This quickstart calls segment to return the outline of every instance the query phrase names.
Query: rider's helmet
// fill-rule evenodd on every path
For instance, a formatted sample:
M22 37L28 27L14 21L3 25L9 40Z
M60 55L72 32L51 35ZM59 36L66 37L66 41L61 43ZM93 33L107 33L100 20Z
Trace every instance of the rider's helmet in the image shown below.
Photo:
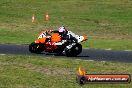
M60 26L58 31L61 33L62 32L63 33L67 33L69 31L63 26L61 26L61 28Z
M59 32L63 37L67 34L68 30L63 26L59 27L59 31L58 29Z
M59 31L58 29L59 32L64 32L66 30L64 26L59 27Z

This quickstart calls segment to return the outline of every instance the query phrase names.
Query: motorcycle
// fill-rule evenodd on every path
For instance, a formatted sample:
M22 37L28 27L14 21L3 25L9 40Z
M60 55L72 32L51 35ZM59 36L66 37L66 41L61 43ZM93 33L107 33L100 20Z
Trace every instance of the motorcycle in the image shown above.
M74 57L78 55L82 52L82 45L80 43L87 40L87 36L83 36L77 35L74 33L70 31L67 31L66 35L65 37L61 35L58 31L53 31L49 33L49 31L42 31L38 37L38 39L33 42L29 45L29 51L32 53L42 53L43 51L49 53L53 53L57 55L66 55L68 57Z

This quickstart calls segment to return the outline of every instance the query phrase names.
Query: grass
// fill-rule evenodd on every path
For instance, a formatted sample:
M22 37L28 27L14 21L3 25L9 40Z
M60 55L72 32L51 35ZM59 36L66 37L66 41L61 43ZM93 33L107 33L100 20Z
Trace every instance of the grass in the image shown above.
M132 20L132 1L130 0L72 0L0 0L0 43L28 44L35 40L40 31L44 29L51 28L57 29L61 25L65 25L69 29L74 32L78 34L85 34L88 36L89 40L83 44L84 47L97 48L105 49L108 48L119 50L124 50L128 49L132 50ZM131 69L132 63L124 63L102 62L94 61L76 60L75 58L71 59L72 58L53 57L27 56L22 56L6 55L4 56L0 56L0 88L59 88L81 88L75 81L77 69L80 64L84 67L89 74L94 73L94 74L101 73L111 74L116 73L121 74L123 73L132 74L132 67ZM132 83L128 84L88 84L83 86L83 88L124 88L130 88L132 85ZM48 11L50 18L49 22L44 20L44 15ZM31 24L31 18L32 14L35 14L35 18L36 22Z
M115 73L122 74L132 74L132 67L131 69L132 64L130 63L120 63L106 62L88 61L80 60L76 60L74 57L73 59L67 58L48 57L34 56L22 56L6 55L4 56L0 56L0 87L3 88L46 88L80 88L80 84L79 86L76 82L76 74L79 66L81 65L84 67L88 74L117 74ZM130 88L132 85L132 83L128 84L87 84L82 87L84 88L108 88Z
M11 43L28 44L35 40L40 31L47 28L52 28L57 29L60 25L64 25L69 29L73 31L78 34L87 34L88 37L92 37L96 43L91 46L94 46L94 48L109 48L121 50L124 49L130 49L132 50L131 42L132 34L132 8L132 1L128 0L99 0L101 1L95 0L52 0L48 1L40 0L9 0L0 0L0 6L1 4L0 13L0 43ZM47 11L48 12L50 17L50 21L44 21L44 15ZM32 14L35 14L35 17L36 23L31 23L31 18ZM89 41L84 44L84 47L89 47L90 41ZM94 38L95 35L98 38ZM120 46L119 43L123 43Z
M98 49L98 48L102 49L106 49L119 50L132 50L132 45L131 47L132 41L132 40L128 39L106 39L108 40L101 38L99 39L95 37L89 37L89 38L88 42L82 43L84 46L85 47L94 48Z

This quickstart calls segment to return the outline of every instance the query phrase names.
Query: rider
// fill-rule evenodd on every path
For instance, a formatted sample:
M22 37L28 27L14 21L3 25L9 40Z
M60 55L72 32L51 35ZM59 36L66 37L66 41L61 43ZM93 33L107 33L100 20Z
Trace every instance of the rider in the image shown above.
M62 37L62 39L70 40L74 40L72 41L77 42L77 39L75 37L77 36L75 34L70 31L69 31L63 26L61 26L58 31L59 31L59 33Z
M58 29L60 35L64 38L65 38L68 32L68 30L63 26L59 27L59 31Z

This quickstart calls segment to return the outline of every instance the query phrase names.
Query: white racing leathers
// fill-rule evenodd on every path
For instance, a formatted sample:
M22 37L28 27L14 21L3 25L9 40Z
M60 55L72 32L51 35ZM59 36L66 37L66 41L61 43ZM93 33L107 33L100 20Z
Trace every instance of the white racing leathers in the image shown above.
M66 37L66 41L65 39L60 42L55 43L55 45L63 45L65 42L70 41L69 45L66 46L67 49L71 49L72 47L78 43L82 42L84 38L83 36L76 35L76 34L70 31L68 31L65 37Z
M70 45L66 46L67 49L71 49L75 44L76 46L76 43L80 43L84 38L83 36L76 35L76 34L70 31L68 31L67 35L69 40L70 39L72 41Z

